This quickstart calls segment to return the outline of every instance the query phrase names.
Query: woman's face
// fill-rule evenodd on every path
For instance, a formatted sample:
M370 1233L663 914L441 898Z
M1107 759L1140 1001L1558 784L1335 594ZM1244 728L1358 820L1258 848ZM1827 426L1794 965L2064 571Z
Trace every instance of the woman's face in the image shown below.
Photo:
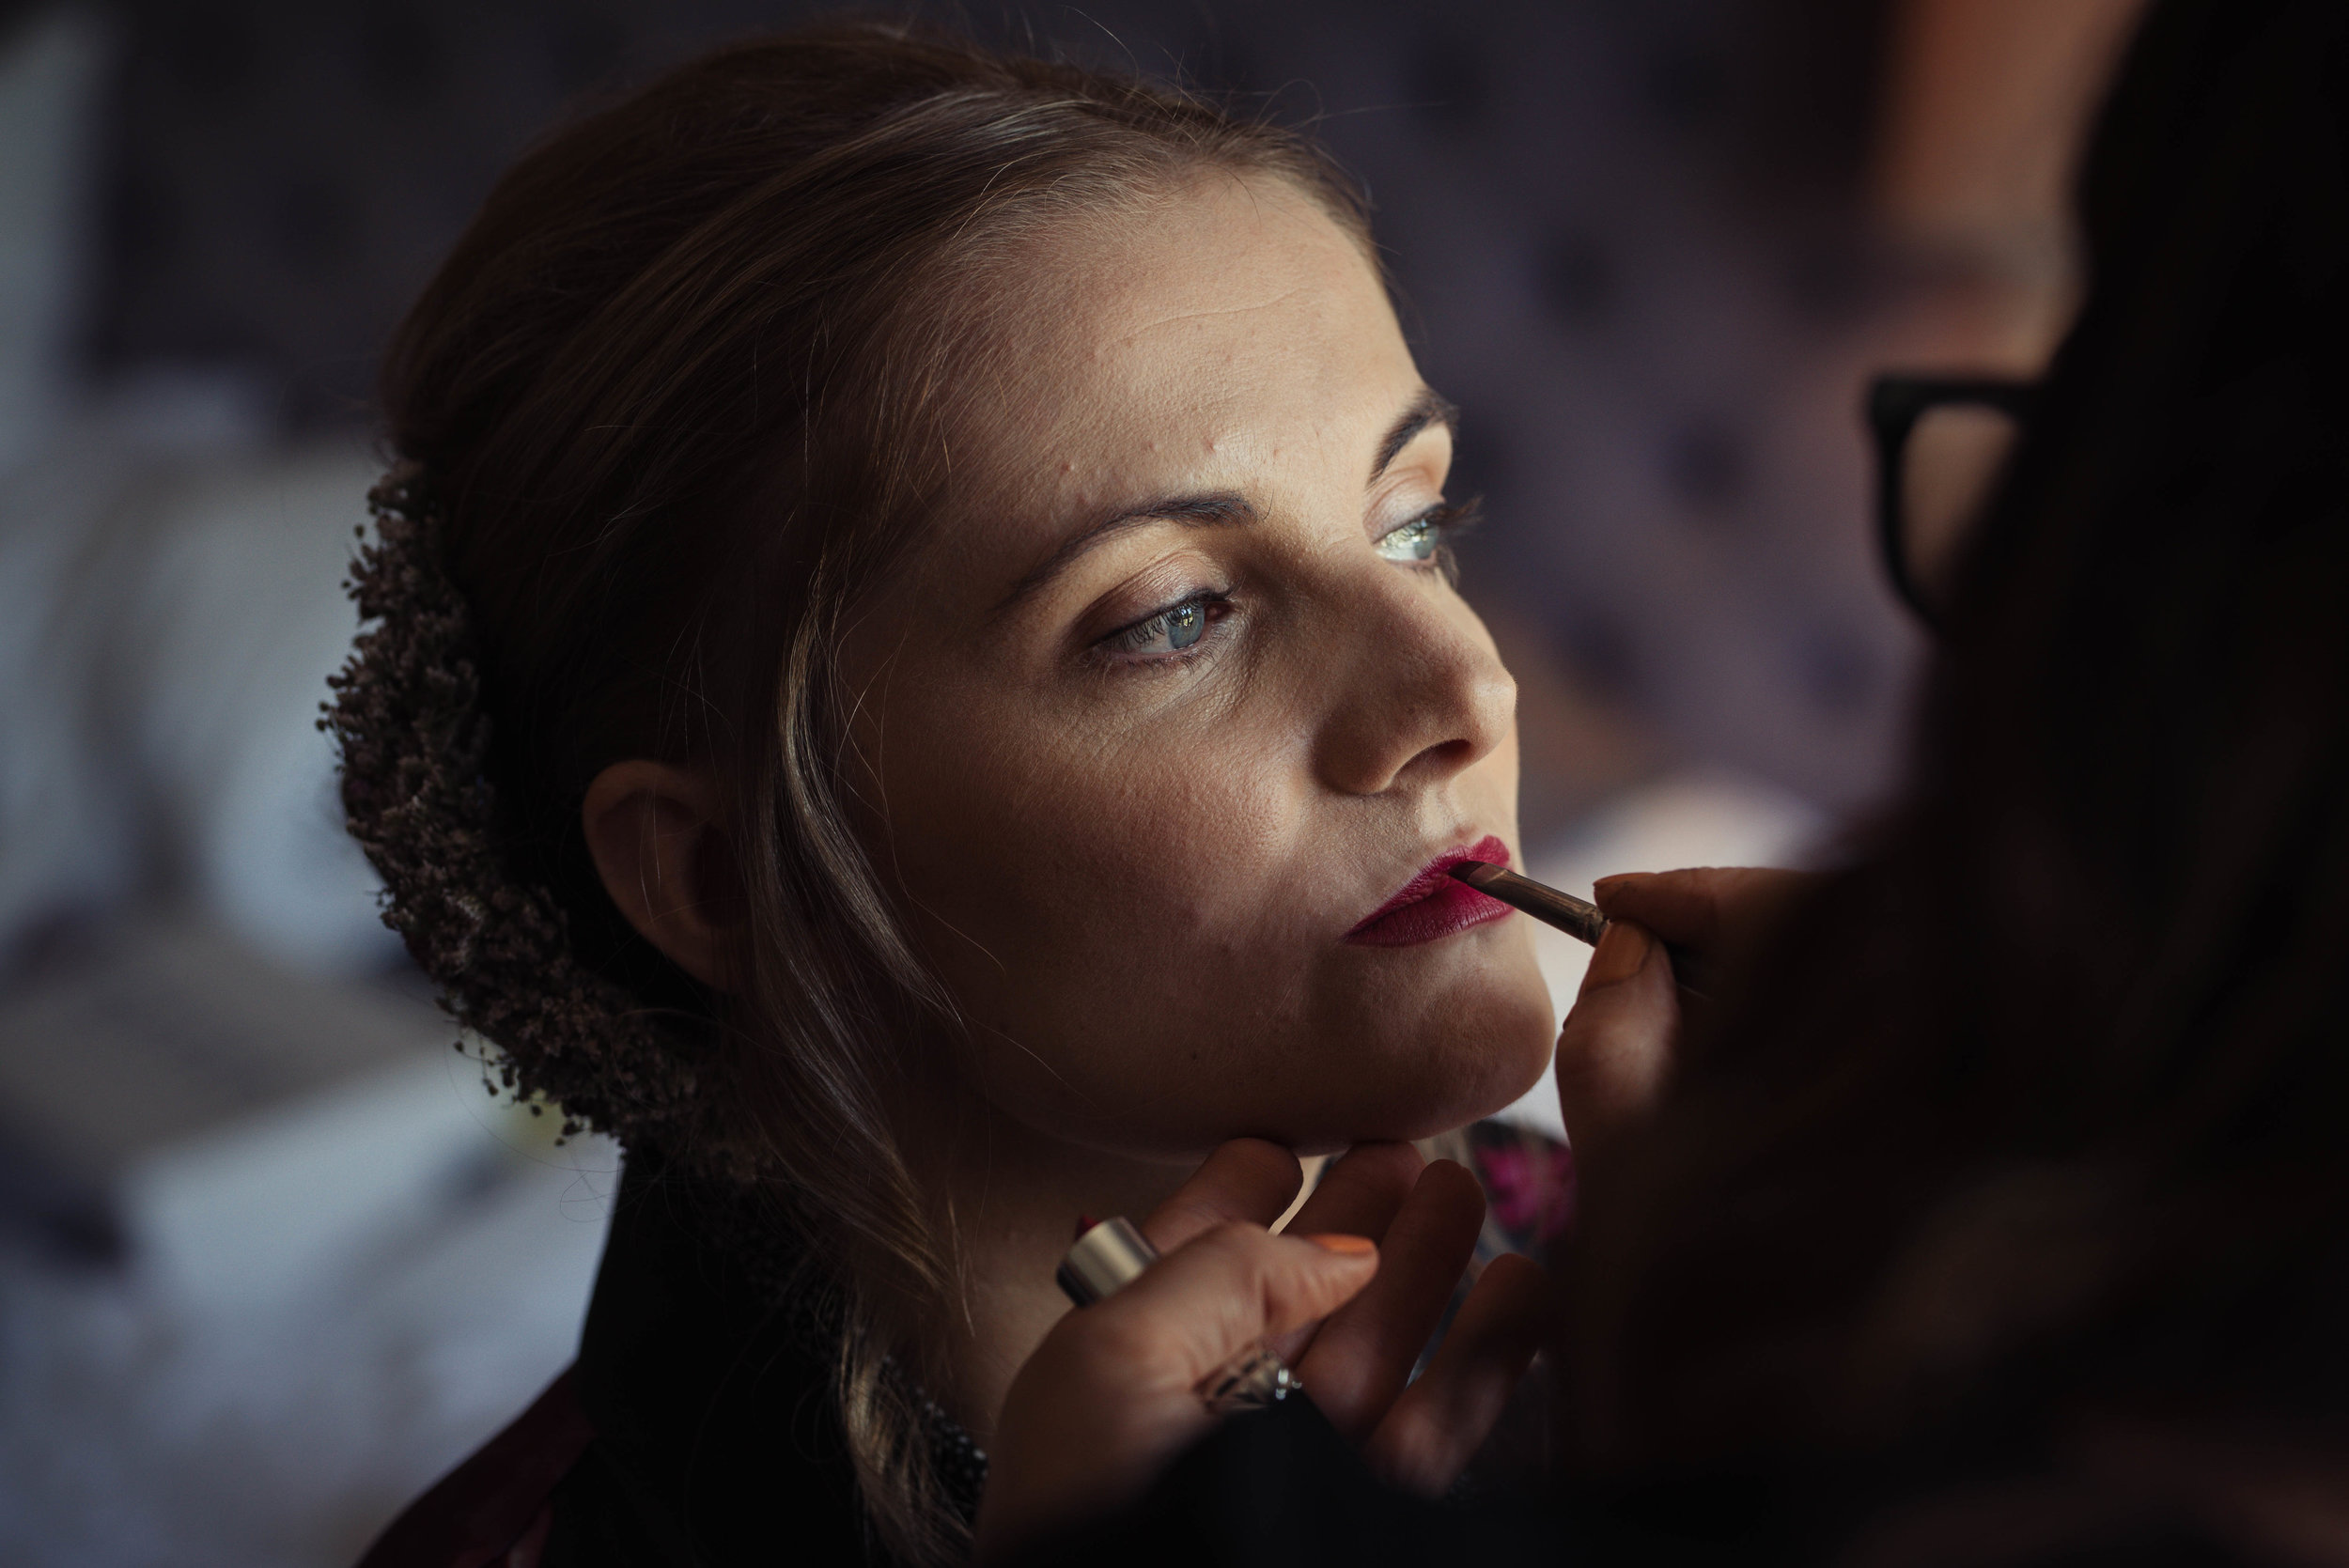
M874 775L879 856L924 947L964 1010L972 1043L957 1070L997 1109L1047 1134L1103 1148L1174 1157L1246 1133L1309 1148L1434 1133L1496 1109L1529 1087L1547 1063L1552 1014L1523 921L1439 874L1441 861L1516 848L1515 685L1438 557L1453 437L1446 406L1422 382L1377 278L1359 247L1309 200L1280 182L1219 179L1126 217L1059 235L1030 257L1022 301L972 329L976 376L954 449L956 482L940 525L861 623L847 650L861 750Z

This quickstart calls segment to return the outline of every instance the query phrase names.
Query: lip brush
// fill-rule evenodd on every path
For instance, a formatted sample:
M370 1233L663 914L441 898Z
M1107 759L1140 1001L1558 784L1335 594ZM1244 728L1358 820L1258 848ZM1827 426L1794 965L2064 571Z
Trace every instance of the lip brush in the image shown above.
M1466 860L1446 868L1455 878L1592 946L1595 946L1610 922L1595 904L1489 862ZM1678 987L1692 998L1704 999L1708 995L1703 963L1687 949L1666 943Z

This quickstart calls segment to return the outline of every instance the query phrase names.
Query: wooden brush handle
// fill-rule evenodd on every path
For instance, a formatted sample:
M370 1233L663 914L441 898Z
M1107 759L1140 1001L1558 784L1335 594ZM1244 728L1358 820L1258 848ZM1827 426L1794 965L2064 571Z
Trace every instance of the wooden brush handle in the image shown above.
M1590 945L1596 946L1610 922L1596 905L1489 862L1463 861L1448 869L1455 878ZM1667 942L1666 947L1679 988L1693 997L1706 997L1703 962L1687 949Z

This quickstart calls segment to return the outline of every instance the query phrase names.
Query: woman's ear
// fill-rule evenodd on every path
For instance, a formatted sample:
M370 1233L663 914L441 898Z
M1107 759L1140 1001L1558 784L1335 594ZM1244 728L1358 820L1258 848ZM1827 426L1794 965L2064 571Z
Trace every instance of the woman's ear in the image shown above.
M636 931L691 976L714 988L725 988L727 936L739 916L738 884L718 815L715 791L701 775L649 760L629 760L605 768L590 784L581 812L583 832L603 886Z

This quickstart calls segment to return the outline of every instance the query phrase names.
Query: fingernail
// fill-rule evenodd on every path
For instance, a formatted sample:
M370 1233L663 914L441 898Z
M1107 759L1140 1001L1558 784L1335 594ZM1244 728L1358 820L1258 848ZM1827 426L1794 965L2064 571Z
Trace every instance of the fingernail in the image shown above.
M1349 1256L1361 1256L1377 1252L1376 1243L1362 1236L1341 1234L1316 1234L1302 1238L1330 1252Z
M1643 928L1622 922L1611 922L1605 930L1587 968L1583 983L1584 988L1612 985L1630 978L1644 967L1653 944Z

